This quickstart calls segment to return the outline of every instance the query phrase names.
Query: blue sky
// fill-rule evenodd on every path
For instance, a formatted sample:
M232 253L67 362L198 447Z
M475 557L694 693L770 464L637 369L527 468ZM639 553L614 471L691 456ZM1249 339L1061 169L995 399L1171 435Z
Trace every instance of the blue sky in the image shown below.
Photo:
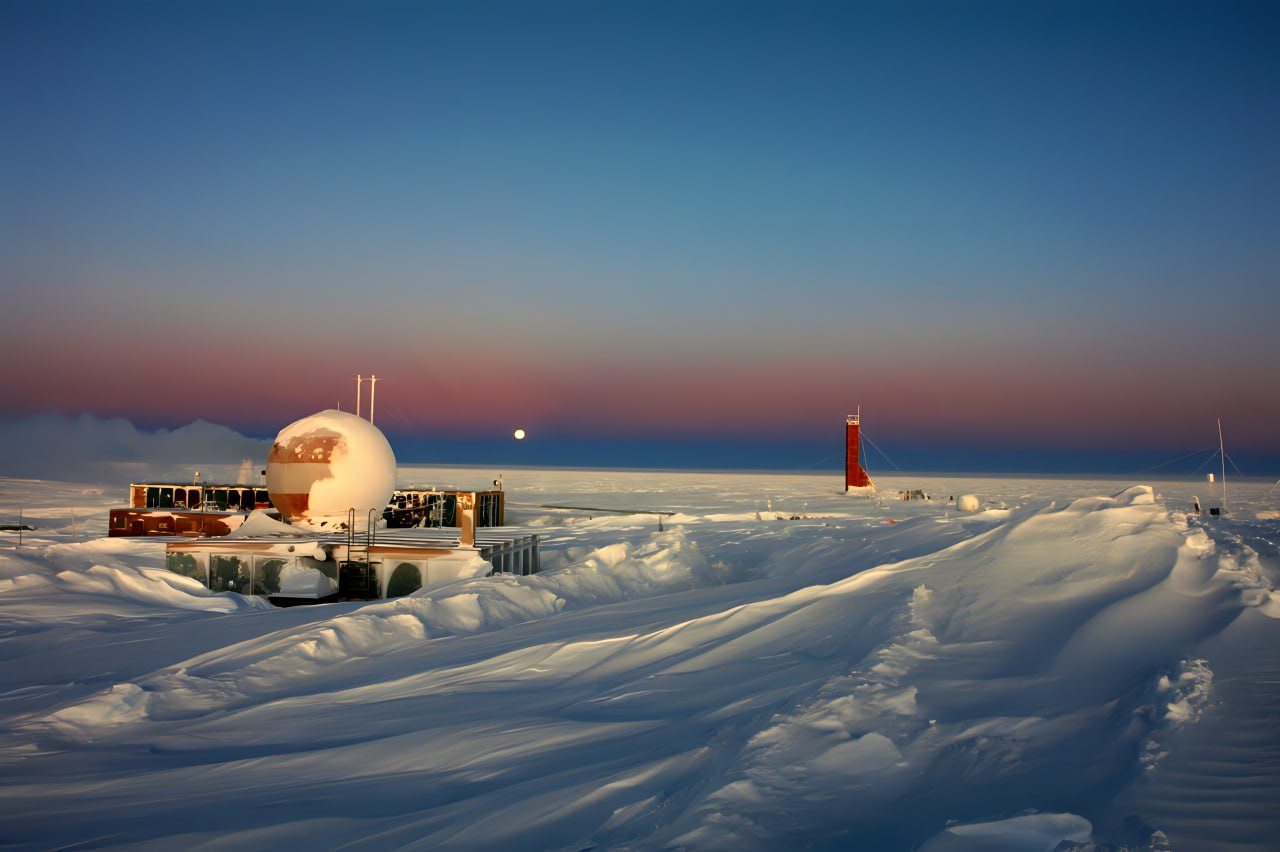
M497 440L519 424L551 446L616 446L620 455L684 458L729 441L776 449L775 467L822 445L847 410L863 404L888 449L942 466L1035 469L1059 457L1141 459L1202 447L1222 415L1243 455L1280 467L1277 337L1280 198L1277 8L1267 3L6 3L0 4L0 85L11 129L0 138L0 268L7 302L0 351L8 364L42 354L0 403L0 416L89 412L164 427L203 418L259 434L348 396L355 372L380 374L391 430L414 447ZM74 328L75 347L50 346Z

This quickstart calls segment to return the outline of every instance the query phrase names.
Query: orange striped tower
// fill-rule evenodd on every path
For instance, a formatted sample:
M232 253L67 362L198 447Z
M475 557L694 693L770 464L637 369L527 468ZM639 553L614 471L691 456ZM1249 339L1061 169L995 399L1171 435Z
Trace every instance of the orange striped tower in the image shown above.
M861 464L860 439L860 408L858 413L847 415L846 438L846 492L851 488L861 488L871 486L872 481Z

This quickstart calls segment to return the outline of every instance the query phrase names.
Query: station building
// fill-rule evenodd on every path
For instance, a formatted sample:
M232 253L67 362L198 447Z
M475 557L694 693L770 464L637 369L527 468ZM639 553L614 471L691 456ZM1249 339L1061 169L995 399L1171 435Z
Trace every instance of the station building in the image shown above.
M278 605L396 597L449 582L499 573L526 575L541 570L537 534L505 526L505 496L502 491L395 490L395 457L385 437L373 424L352 414L329 410L299 420L278 433L267 462L265 497L261 487L146 483L131 485L131 503L144 503L112 512L112 534L165 534L167 569L192 578L214 591L265 596ZM131 532L139 520L144 533ZM227 530L211 532L220 522Z

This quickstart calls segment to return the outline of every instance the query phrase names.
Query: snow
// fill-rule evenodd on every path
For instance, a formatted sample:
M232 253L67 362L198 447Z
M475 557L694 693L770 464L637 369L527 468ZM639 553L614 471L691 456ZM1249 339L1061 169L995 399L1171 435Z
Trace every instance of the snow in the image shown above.
M315 532L285 523L271 516L267 510L256 509L245 516L234 516L241 522L225 537L230 539L251 538L303 538L313 536Z
M1270 848L1280 834L1272 798L1280 777L1272 711L1280 697L1280 613L1275 592L1280 535L1264 485L1232 484L1233 516L1188 516L1193 484L882 476L882 491L920 488L934 495L982 494L987 511L963 512L954 500L901 501L845 494L836 476L504 470L510 519L543 535L541 575L485 577L487 565L459 559L457 580L393 600L278 609L262 601L211 592L164 569L161 543L97 537L119 495L73 483L0 479L6 518L20 502L38 530L0 539L0 835L15 848L87 845L418 848L971 849L1051 850L1064 843L1176 849ZM402 481L489 482L495 471L405 469ZM549 509L552 504L675 512L663 517ZM1214 807L1184 808L1198 777L1209 778ZM245 528L274 523L252 515Z
M1072 814L1033 814L998 821L957 826L948 829L921 847L921 852L989 852L995 850L1038 852L1051 852L1064 842L1082 843L1090 840L1092 827L1087 820Z
M336 582L319 570L287 562L280 574L280 590L278 594L282 597L293 597L317 599L333 594L338 590ZM317 548L317 553L324 554L323 550Z

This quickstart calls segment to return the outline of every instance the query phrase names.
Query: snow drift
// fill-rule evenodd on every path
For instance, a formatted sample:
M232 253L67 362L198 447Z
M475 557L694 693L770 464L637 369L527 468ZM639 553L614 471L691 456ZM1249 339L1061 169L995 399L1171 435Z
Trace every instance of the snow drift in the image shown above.
M1211 713L1223 657L1198 653L1248 610L1268 630L1274 595L1258 552L1226 527L1210 528L1170 510L1147 486L1070 500L1022 496L1007 510L955 515L944 506L885 506L794 486L814 517L801 521L755 520L730 477L683 525L663 532L637 517L582 519L547 529L550 570L535 576L468 580L392 602L203 615L175 630L169 657L146 645L138 660L96 685L26 682L2 728L6 838L36 847L107 837L111 844L357 844L379 848L691 848L1052 849L1060 843L1110 842L1155 849L1163 838L1134 794L1176 757L1179 734ZM61 640L40 634L51 662L66 666L84 631ZM114 624L98 628L117 642L141 634ZM32 607L32 596L10 603L0 594L5 613ZM1260 807L1251 818L1262 833L1275 824Z

